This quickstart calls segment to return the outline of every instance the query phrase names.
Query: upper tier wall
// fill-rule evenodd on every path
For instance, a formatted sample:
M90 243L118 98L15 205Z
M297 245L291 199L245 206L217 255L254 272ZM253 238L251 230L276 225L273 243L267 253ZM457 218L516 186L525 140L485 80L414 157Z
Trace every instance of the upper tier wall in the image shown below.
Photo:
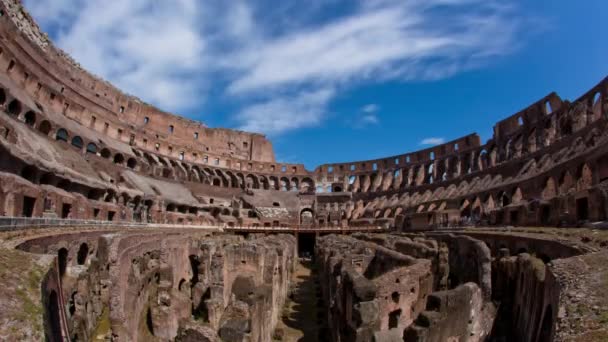
M35 101L83 126L104 134L112 138L147 151L186 161L239 170L279 173L309 174L302 164L275 164L272 144L263 135L232 130L207 128L203 124L161 111L117 89L107 82L87 72L64 52L54 46L23 7L20 0L0 0L0 69L6 70L10 78ZM452 170L437 170L455 158L464 160L461 169L475 171L480 163L493 165L511 158L514 145L527 143L531 138L539 142L534 144L540 147L541 131L546 128L558 131L560 135L568 135L563 126L573 126L561 119L575 106L585 105L594 113L599 113L607 95L608 83L605 79L572 105L553 92L517 113L495 124L493 137L483 146L477 134L470 134L441 145L409 153L379 159L322 165L314 170L315 180L322 184L339 181L348 186L344 176L405 169L413 166L434 164L433 179L438 181L446 171L448 178Z
M3 62L5 69L17 74L13 78L23 82L26 91L54 109L86 126L95 125L105 125L103 132L115 138L122 136L134 142L150 142L150 151L158 144L163 148L170 145L175 154L181 151L199 151L199 155L208 154L238 159L265 162L274 162L274 153L271 143L261 134L225 129L209 128L199 122L164 112L130 95L125 94L107 82L87 72L64 52L55 47L28 14L19 0L1 0L0 5L2 15L0 19L1 50L4 54Z

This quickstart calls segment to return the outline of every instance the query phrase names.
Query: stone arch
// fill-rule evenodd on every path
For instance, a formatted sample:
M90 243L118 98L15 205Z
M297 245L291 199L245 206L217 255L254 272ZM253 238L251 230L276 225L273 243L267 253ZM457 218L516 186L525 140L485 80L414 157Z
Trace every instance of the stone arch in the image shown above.
M285 177L281 177L280 180L280 190L283 191L289 191L290 187L290 183L288 178Z
M278 178L274 176L270 176L269 179L269 185L272 190L279 190L279 185Z
M71 141L72 146L77 147L75 148L82 149L83 147L83 139L79 136L74 136Z
M38 127L38 131L43 134L48 136L52 129L52 125L51 124L48 120L45 120L41 122Z
M497 197L498 199L498 204L500 207L504 207L509 205L511 202L510 198L509 197L506 193L505 191L500 191Z
M120 153L118 153L114 155L113 161L115 164L122 165L125 161L125 157Z
M257 179L254 175L250 174L248 174L245 178L246 187L249 188L255 189L259 189L259 183Z
M10 115L11 114L17 116L21 113L22 109L21 103L17 100L15 99L11 101L8 106L7 109Z
M36 116L35 112L31 111L29 111L24 114L24 122L31 127L34 127L36 122Z
M291 191L298 191L299 189L299 179L295 177L292 177L290 184L291 184Z
M137 162L135 158L129 158L127 161L127 167L131 169L135 169L137 166Z
M314 214L311 208L306 208L300 211L300 225L313 225L314 223Z
M69 137L68 131L63 128L59 128L56 133L56 137L55 135L56 140L61 141L67 142Z
M68 261L68 252L67 248L62 248L58 250L58 259L57 259L59 275L62 277L66 273L67 269Z
M101 157L107 159L109 159L111 156L111 151L109 149L105 148L103 148L100 153Z
M94 143L91 143L87 144L86 152L89 153L96 154L97 152L97 147Z
M269 181L267 177L265 176L260 176L259 181L261 185L260 186L261 188L265 190L269 190L270 188Z
M304 192L308 192L313 190L314 188L314 182L311 178L307 177L306 177L302 179L300 185L300 191Z
M84 265L87 259L89 252L89 247L87 243L82 243L79 248L78 252L77 253L77 264L80 265Z
M49 294L47 315L49 324L50 332L50 340L55 341L63 341L63 335L61 325L61 307L57 293L54 289Z

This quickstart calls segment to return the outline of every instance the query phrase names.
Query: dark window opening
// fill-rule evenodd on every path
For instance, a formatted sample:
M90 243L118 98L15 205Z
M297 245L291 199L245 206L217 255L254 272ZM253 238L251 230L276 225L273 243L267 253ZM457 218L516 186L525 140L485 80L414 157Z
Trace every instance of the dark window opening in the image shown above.
M113 211L109 211L108 214L108 221L112 221L114 220L115 212Z
M581 221L585 221L589 219L588 201L587 197L583 197L585 198L580 198L576 200L577 216L577 220Z
M87 146L86 152L89 153L96 154L97 152L97 146L93 143L89 143Z
M67 142L68 140L68 134L66 130L62 128L58 130L56 134L56 140L61 141Z
M62 341L63 339L61 326L60 315L60 307L58 297L56 291L51 291L49 298L49 302L48 313L47 313L50 324L50 335L51 333L50 339L53 341Z
M80 246L80 247L77 254L77 261L78 265L84 265L86 261L87 257L89 253L89 248L87 244L86 243L82 243Z
M25 217L32 217L33 215L36 202L36 198L26 196L23 197L23 201L22 216Z
M52 128L50 122L45 120L41 122L38 128L39 132L45 135L48 135L50 132Z
M511 211L510 214L510 224L512 225L516 225L518 224L519 212L517 211Z
M58 262L59 274L62 278L65 273L67 268L68 250L65 248L61 248L58 252Z
M32 111L28 111L24 116L24 120L26 124L32 127L35 125L36 121L36 114Z
M397 304L399 303L400 299L400 294L397 292L393 292L391 296L392 301Z
M389 329L397 328L402 311L401 309L400 309L390 312L389 315Z
M65 219L68 218L72 208L71 204L65 203L63 203L62 207L62 211L61 218Z
M75 147L79 149L82 149L83 145L83 141L81 137L77 136L75 136L72 140L71 144Z
M19 101L15 100L14 100L9 103L8 110L9 113L15 115L19 115L21 112L21 104Z
M551 214L551 210L549 206L542 206L541 209L541 224L545 225L549 224Z

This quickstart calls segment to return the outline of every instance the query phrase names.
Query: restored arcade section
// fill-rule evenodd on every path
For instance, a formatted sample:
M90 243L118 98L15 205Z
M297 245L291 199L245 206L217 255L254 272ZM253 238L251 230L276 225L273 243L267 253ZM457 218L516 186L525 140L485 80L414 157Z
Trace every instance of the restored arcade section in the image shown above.
M552 93L495 125L493 137L484 144L476 133L431 148L380 159L326 164L307 171L303 165L276 162L271 142L262 134L215 128L158 109L91 74L49 41L18 0L0 0L0 279L0 339L64 341L270 341L284 338L277 327L288 315L283 308L291 298L299 256L311 257L320 289L319 333L310 340L345 341L506 341L608 340L608 302L608 236L598 229L608 227L608 77L571 103ZM487 229L508 226L535 229Z

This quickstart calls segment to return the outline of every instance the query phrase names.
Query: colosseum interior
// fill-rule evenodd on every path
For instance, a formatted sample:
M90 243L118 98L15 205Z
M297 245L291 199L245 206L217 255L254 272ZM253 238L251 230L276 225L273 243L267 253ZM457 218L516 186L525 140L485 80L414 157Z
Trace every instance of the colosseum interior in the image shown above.
M0 15L0 341L252 341L608 341L608 103L608 77L573 102L552 93L494 125L493 137L483 144L476 133L434 147L380 159L321 165L310 171L302 165L276 162L272 143L262 134L215 128L159 110L92 75L49 41L18 0L1 0Z

